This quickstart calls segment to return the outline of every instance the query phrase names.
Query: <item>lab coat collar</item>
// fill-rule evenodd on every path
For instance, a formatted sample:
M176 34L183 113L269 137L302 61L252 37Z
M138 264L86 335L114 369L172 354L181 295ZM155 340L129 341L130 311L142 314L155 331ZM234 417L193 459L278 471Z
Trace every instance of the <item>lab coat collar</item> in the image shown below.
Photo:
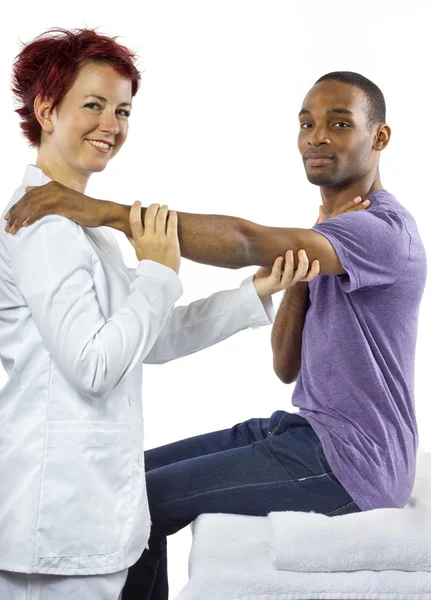
M26 186L41 186L51 181L51 179L39 168L34 165L30 164L27 165L23 180L23 184Z
M111 262L115 264L115 265L126 278L127 282L130 283L125 267L121 263L118 256L116 261L113 256L113 251L112 242L107 237L101 228L91 228L83 227L83 229L91 240L101 249ZM23 180L23 186L40 186L44 185L52 180L37 166L30 164L27 165Z

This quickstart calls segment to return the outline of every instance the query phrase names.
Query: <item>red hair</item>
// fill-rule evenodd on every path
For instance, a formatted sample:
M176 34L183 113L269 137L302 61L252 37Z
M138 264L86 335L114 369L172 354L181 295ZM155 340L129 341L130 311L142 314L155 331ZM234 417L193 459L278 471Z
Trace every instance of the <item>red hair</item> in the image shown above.
M20 106L16 111L21 118L20 127L32 146L39 147L41 139L41 127L36 118L33 107L35 99L39 93L44 99L48 98L53 100L51 111L57 106L71 87L79 69L83 64L93 61L107 63L122 75L131 80L133 97L139 89L141 75L135 65L137 58L135 53L116 42L116 38L101 35L92 29L67 30L59 28L47 31L25 46L15 59L13 68L12 91Z

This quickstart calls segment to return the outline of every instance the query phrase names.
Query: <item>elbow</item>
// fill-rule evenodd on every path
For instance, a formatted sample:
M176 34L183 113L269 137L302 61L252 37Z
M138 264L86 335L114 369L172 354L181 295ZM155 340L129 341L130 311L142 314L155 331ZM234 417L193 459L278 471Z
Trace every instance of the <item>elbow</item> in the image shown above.
M100 400L106 398L112 390L113 386L108 384L108 382L86 382L81 378L78 382L76 379L73 383L73 387L81 394L85 396L96 400Z
M277 375L281 382L285 384L289 384L294 383L297 379L297 375L287 374L283 372L278 371L275 371Z
M258 257L257 241L256 229L258 226L251 222L243 219L237 219L236 228L236 243L232 258L233 260L229 267L234 269L238 269L242 267L260 264Z
M74 389L84 396L97 400L100 400L105 398L111 393L115 386L116 382L113 378L107 376L106 368L97 367L95 370L93 365L90 366L86 360L82 364L76 365L72 372L68 369L69 376L67 378Z
M289 365L284 364L282 365L277 365L275 362L273 366L275 373L282 383L287 384L294 383L297 379L299 372L299 368L295 368Z

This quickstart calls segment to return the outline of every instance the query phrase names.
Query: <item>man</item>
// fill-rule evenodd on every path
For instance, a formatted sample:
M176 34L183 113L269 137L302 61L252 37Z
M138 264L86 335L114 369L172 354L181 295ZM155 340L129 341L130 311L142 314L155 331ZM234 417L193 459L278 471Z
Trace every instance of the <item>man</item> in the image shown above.
M382 185L379 172L379 153L387 146L392 131L385 123L385 101L378 87L360 74L339 71L321 77L306 95L299 116L300 126L298 144L309 181L320 188L324 212L312 230L266 227L233 217L179 213L179 234L182 256L204 263L233 268L257 264L267 266L288 247L296 255L302 248L311 262L320 261L320 276L307 285L298 284L286 292L275 322L272 337L275 372L286 384L297 379L292 401L300 413L275 412L270 419L253 419L228 430L185 440L146 452L148 492L153 525L150 547L131 571L122 598L167 599L165 539L204 512L225 512L264 515L273 510L312 510L330 515L384 507L404 507L414 484L417 434L413 395L413 371L418 312L426 277L425 253L413 218ZM50 212L57 212L85 226L110 225L130 236L129 207L90 199L52 183L31 193L11 210L9 221L18 229L29 214L28 224ZM365 198L366 202L352 201L355 197Z

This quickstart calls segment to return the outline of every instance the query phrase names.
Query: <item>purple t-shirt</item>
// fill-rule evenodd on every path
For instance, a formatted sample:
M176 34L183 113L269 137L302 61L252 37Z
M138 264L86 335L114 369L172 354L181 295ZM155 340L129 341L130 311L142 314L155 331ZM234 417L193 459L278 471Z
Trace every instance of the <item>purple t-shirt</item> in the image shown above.
M372 203L367 210L344 214L317 225L313 229L326 237L332 244L347 275L321 276L309 284L310 301L303 330L302 365L292 399L293 404L308 421L320 439L326 457L334 474L362 510L389 507L403 507L407 503L414 484L418 435L414 405L414 362L419 307L426 280L426 256L414 219L404 207L388 191L378 191L367 196Z

